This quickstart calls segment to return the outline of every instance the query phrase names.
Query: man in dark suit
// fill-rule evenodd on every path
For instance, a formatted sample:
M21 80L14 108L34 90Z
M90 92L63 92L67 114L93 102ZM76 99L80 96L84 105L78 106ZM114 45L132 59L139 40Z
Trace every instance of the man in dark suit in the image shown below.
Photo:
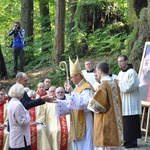
M26 109L28 110L30 108L35 107L40 105L45 104L45 101L48 102L52 101L54 98L50 96L46 95L47 96L42 96L42 97L37 99L33 101L32 99L28 97L27 93L25 91L25 93L22 99L21 98L21 102ZM27 74L26 74L23 72L19 72L16 76L16 83L21 84L25 87L27 86L28 82L28 78Z
M26 92L25 91L23 98L22 97L21 102L23 105L27 110L33 107L34 107L41 105L46 103L44 102L50 102L54 100L54 97L47 95L43 96L40 98L33 100L29 97L28 96ZM28 82L28 78L27 74L26 74L23 72L19 72L16 76L16 84L21 84L25 87L27 86ZM8 132L9 130L9 122L8 124ZM9 97L9 102L11 99L11 97Z

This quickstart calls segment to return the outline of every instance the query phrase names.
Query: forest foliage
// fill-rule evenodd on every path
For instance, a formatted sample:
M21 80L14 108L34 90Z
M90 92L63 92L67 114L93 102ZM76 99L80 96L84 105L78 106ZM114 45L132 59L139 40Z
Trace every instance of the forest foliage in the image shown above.
M128 3L129 2L122 0L66 0L65 13L65 26L64 37L65 37L63 58L68 62L69 55L74 60L77 54L81 60L98 58L101 60L106 61L113 65L114 73L118 73L118 69L116 61L118 55L123 53L129 55L129 51L131 47L129 46L129 42L134 33L133 27L130 26L130 19ZM33 43L29 43L30 37L26 37L27 44L25 47L26 60L25 63L25 71L34 70L44 67L49 67L53 70L46 75L51 77L55 85L60 84L64 80L65 74L60 71L59 66L54 63L54 55L55 51L54 46L55 39L54 36L56 28L55 20L57 16L56 11L56 0L42 0L48 2L49 7L49 15L47 18L40 15L40 8L39 6L40 0L33 0L34 7L33 14L33 39L34 39ZM11 75L13 67L13 61L12 50L9 46L12 40L12 37L8 37L8 32L13 26L14 21L21 19L21 1L13 0L1 0L0 11L1 14L0 19L1 28L0 33L0 42L7 66L8 74ZM41 28L41 23L45 20L49 20L50 26L43 31ZM30 54L32 52L32 59ZM47 49L44 52L43 49Z

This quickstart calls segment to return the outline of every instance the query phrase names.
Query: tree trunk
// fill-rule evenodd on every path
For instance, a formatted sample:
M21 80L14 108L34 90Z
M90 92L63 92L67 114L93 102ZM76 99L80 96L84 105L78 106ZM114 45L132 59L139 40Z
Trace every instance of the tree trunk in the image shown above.
M69 0L69 5L68 9L70 14L69 17L69 21L68 26L70 30L70 34L72 31L71 31L75 24L74 17L76 10L77 4L77 0Z
M148 23L150 29L150 0L147 0L148 6Z
M28 45L31 45L32 48L33 39L34 41L33 36L33 0L21 0L21 22L22 26L25 30L25 37ZM33 52L32 50L29 52L26 51L25 56L26 63L30 62L33 57Z
M139 18L140 12L142 9L142 8L147 7L147 0L134 0L134 9L136 13L136 14Z
M75 54L76 56L76 51L74 50L78 49L76 47L77 45L75 35L70 34L76 31L75 30L74 28L75 26L74 16L76 11L77 4L77 0L69 0L68 13L69 11L69 22L67 26L68 28L67 36L68 34L66 41L67 39L67 43L70 43L68 48L68 52L75 56L76 58Z
M54 49L54 62L58 64L59 64L59 62L63 60L63 56L62 56L64 53L64 35L65 19L65 0L57 0L56 3L56 13L55 28L55 34Z
M44 37L47 36L44 34L50 31L51 30L50 23L49 8L49 0L39 0L40 14L42 18L41 21L41 27L42 31L41 33L42 39L41 37L42 41L42 51L45 52L43 51L47 51L51 48L47 45L49 45L48 42L49 44L49 39Z
M148 7L146 7L142 9L143 5L139 6L140 8L138 10L141 10L139 14L140 14L139 17L137 24L138 24L138 29L136 24L135 26L134 24L134 29L137 28L137 34L136 38L133 42L133 47L131 47L130 58L134 67L137 71L138 72L140 65L141 61L144 48L145 42L150 40L150 18L149 16L150 12L149 14L150 7L149 9L150 5L150 2L148 2ZM134 6L133 4L134 9L136 12L137 13L137 9L136 11L135 5ZM134 0L134 4L135 4L136 1L137 0ZM142 1L144 2L146 0Z

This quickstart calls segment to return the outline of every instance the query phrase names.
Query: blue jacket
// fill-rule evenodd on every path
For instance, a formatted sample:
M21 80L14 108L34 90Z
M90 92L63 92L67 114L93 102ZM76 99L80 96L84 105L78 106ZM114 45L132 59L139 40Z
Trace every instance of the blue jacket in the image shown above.
M21 28L20 30L11 30L8 35L11 36L9 35L14 35L14 39L13 42L12 47L17 48L23 48L24 46L24 40L25 30Z

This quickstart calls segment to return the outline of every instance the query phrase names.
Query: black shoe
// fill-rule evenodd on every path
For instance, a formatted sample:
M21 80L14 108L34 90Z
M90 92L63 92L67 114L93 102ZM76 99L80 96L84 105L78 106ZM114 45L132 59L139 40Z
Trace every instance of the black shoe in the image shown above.
M124 142L123 146L125 146L129 144L131 142Z
M129 143L124 146L126 148L136 148L137 146L137 141L133 141Z

